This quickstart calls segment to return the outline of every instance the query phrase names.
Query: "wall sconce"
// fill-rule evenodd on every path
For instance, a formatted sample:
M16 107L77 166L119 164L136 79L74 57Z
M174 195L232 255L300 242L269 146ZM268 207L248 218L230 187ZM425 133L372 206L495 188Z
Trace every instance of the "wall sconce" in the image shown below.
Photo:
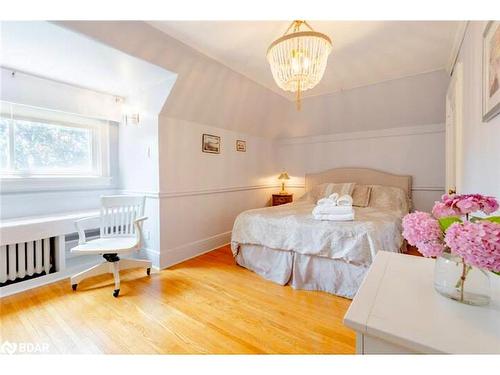
M125 124L128 125L139 125L140 119L139 113L130 113L125 115Z

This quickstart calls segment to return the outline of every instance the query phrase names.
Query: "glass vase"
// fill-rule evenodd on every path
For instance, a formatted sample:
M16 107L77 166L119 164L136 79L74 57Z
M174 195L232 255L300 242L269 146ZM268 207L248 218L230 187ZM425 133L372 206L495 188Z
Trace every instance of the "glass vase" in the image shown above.
M445 252L436 259L434 275L434 287L441 295L465 304L480 306L489 304L490 300L490 281L488 273L481 269L471 266L465 264L462 258L453 254Z

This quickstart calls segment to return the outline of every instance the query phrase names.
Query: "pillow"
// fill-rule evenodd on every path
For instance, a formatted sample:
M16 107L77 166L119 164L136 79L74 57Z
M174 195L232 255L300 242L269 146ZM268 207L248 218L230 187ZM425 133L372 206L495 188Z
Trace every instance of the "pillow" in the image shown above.
M399 211L404 213L408 213L410 208L409 201L406 193L403 189L396 187L385 186L379 185L372 185L372 189L369 204L370 207L379 208L395 211Z
M369 203L372 189L372 186L368 185L366 185L356 184L353 191L352 195L353 201L353 206L362 207L367 207Z
M313 189L313 195L316 200L330 196L333 193L337 193L341 196L346 194L352 196L353 191L356 183L325 183L317 186Z

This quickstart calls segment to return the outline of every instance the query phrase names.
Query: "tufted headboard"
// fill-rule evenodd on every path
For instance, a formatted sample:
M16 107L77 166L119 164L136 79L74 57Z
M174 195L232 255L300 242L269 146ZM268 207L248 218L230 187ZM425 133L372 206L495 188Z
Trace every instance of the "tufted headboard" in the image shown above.
M317 173L306 174L305 179L306 191L310 190L316 186L323 183L335 183L354 182L359 184L374 185L381 185L398 187L404 190L408 197L409 202L411 202L412 196L412 177L408 175L397 175L373 169L365 168L336 168Z

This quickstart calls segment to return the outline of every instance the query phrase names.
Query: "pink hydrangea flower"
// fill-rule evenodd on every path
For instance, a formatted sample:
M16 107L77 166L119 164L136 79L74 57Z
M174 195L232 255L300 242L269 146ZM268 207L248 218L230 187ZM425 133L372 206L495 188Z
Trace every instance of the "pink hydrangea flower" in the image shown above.
M498 202L494 197L479 195L481 194L465 194L463 195L443 195L440 202L436 202L432 211L434 216L437 218L448 216L461 216L478 211L482 211L486 214L490 214L498 210L499 206Z
M456 203L456 207L459 209L462 214L472 213L480 210L481 206L480 203L480 199L474 196L464 196L460 199L457 199Z
M455 223L449 227L446 232L445 241L451 251L462 257L467 264L495 272L500 272L500 224L487 221L482 221L474 223L470 222L460 223Z
M443 235L437 220L427 213L417 211L406 215L403 219L403 235L410 245L416 246L423 255L427 257L439 256L445 249L445 245L443 241Z
M432 212L433 216L437 218L453 216L459 216L460 214L456 210L449 206L448 206L444 203L440 202L436 202L432 210Z
M441 238L435 238L437 239L427 240L423 242L419 242L417 245L417 248L420 253L426 257L436 257L441 255L445 249L445 246Z
M482 211L486 214L490 214L498 210L499 208L499 204L495 197L486 196L483 202L482 209Z
M408 214L404 217L402 222L403 226L403 235L408 241L410 245L415 245L419 242L424 241L428 236L430 231L432 231L433 222L438 222L434 220L430 214L424 212L416 211L416 212Z

